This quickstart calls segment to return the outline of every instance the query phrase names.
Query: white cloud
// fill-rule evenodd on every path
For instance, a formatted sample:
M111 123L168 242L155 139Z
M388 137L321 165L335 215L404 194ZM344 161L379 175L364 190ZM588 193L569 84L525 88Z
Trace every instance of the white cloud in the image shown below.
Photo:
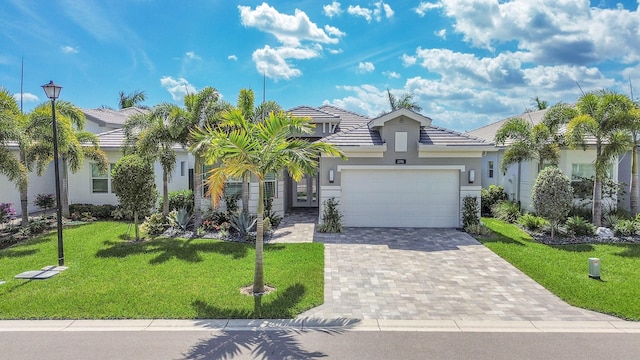
M405 67L414 65L417 61L417 57L408 55L407 54L403 54L401 58L404 66L406 66Z
M68 46L63 46L61 47L61 51L66 54L73 54L78 53L78 49L79 48L70 46L66 45Z
M263 2L253 10L248 6L239 6L241 21L242 25L248 27L253 27L273 35L285 46L300 46L302 41L310 41L320 43L335 44L339 42L339 39L333 38L311 21L304 11L296 9L294 15L289 15L280 13L274 8Z
M373 63L369 62L360 62L358 66L358 73L369 73L375 70L375 67Z
M24 93L23 92L22 97L23 102L28 102L26 103L34 102L38 102L39 100L38 96L35 95L30 93ZM15 93L17 94L13 94L13 98L17 101L20 102L20 93Z
M445 40L446 40L446 29L442 29L440 30L435 32L435 35Z
M171 94L172 98L176 101L182 100L186 94L191 94L196 93L196 88L192 85L185 79L181 77L176 79L170 76L165 76L160 79L161 86L167 90Z
M233 54L231 55L229 55L227 59L229 60L236 61L238 60L237 56Z
M289 47L272 48L268 45L263 48L254 51L252 57L256 65L258 72L267 76L275 80L284 79L290 79L302 75L301 71L288 62L289 59L297 59L297 60L314 58L318 56L317 51L312 49Z
M195 54L195 52L191 51L190 51L185 54L187 59L192 60L201 60L201 57Z
M397 79L401 77L402 76L398 73L394 71L386 71L381 73L383 74L383 75L388 77L392 79Z
M374 4L375 8L373 11L373 15L379 23L381 21L383 16L388 19L394 16L394 12L391 7L387 4L382 2L383 1L379 1Z
M435 9L443 8L441 3L437 3L421 2L415 10L415 11L420 17L424 17L428 11Z
M637 41L640 18L637 11L630 11L623 8L607 9L591 7L589 1L583 0L543 1L517 0L506 1L490 0L442 0L443 13L454 20L454 30L462 35L466 41L477 47L493 50L497 44L515 42L520 50L534 54L537 61L548 64L568 63L582 65L610 60L621 60L625 62L632 62L640 60L640 42Z
M338 1L334 1L330 4L326 5L323 6L323 11L325 15L326 16L331 18L335 16L340 15L342 12L341 5Z
M327 25L325 25L325 31L330 35L338 37L342 37L343 36L347 34L343 32L339 29L338 28Z
M341 49L328 49L327 51L332 54L339 54L343 52L343 50Z
M393 17L395 13L391 7L391 6L381 1L373 3L373 9L363 7L350 5L347 10L350 15L362 17L369 23L374 19L378 22L382 21L383 17L387 19Z

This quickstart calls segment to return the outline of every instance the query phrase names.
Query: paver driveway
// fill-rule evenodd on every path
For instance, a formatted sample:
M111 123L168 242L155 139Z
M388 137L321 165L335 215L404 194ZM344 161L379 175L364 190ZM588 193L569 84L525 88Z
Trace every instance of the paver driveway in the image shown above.
M451 229L426 229L348 228L341 234L311 233L314 241L325 242L325 304L301 314L301 317L377 319L435 320L524 320L535 321L612 320L616 318L570 306L548 291L465 233ZM297 226L304 228L306 233L310 224ZM289 236L296 236L292 230Z

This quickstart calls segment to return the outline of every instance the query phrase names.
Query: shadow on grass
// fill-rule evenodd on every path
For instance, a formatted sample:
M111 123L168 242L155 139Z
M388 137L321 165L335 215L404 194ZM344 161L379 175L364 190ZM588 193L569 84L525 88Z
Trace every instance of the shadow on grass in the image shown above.
M640 258L640 244L624 243L619 243L615 244L610 244L614 246L622 249L622 251L618 253L616 253L617 256L629 258Z
M0 251L0 259L7 258L15 258L33 255L39 251L39 250L35 249L23 250L14 249L10 248L11 249L6 249L2 251Z
M157 254L157 256L150 260L150 264L161 264L174 258L188 262L201 262L203 260L199 253L206 252L217 253L230 256L235 259L246 257L248 253L249 245L236 243L207 241L199 241L165 238L158 238L151 241L135 242L122 242L106 240L104 244L110 247L96 251L96 257L109 258L122 258L133 255L144 254Z
M590 252L595 250L595 249L592 244L574 244L572 245L549 245L549 247L556 249L565 251L570 252L575 252L579 253L584 252Z
M261 328L262 320L252 320L246 330L223 330L214 334L211 338L203 340L190 349L188 353L183 354L185 359L229 359L246 356L248 351L251 358L274 359L317 359L329 356L319 351L310 351L302 348L297 336L312 331L320 331L331 334L339 334L358 323L358 319L294 319L286 323L287 328ZM238 311L231 311L215 307L200 300L194 302L193 307L197 310L198 318L207 319L224 317L245 318L249 315L253 318L279 318L288 317L281 309L291 308L300 301L305 292L304 285L297 284L288 288L273 301L267 304L262 304L262 296L254 296L254 308L253 313ZM303 328L306 322L310 324L308 329ZM251 326L255 322L255 327Z
M273 318L290 318L296 315L294 312L295 305L299 303L303 297L306 291L304 285L300 284L295 284L282 291L277 291L271 294L262 296L254 296L254 307L253 311L239 310L222 308L211 305L201 300L194 301L192 305L196 312L196 317L200 319L212 319L225 318L240 319ZM262 304L262 300L274 297L272 296L277 296L274 300L266 304Z

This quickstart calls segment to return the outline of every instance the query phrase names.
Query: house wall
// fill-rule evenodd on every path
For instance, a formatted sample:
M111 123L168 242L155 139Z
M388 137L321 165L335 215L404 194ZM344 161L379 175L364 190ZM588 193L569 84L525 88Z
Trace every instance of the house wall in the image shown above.
M47 167L42 176L38 176L34 171L28 173L28 186L27 190L28 202L28 212L30 213L42 210L33 203L38 194L55 194L55 179L53 161ZM5 176L0 173L0 203L11 203L13 208L16 210L16 215L20 216L22 213L20 202L20 193L18 187ZM10 152L17 158L19 158L19 152L16 150Z
M78 173L69 173L69 203L87 203L99 205L106 204L118 205L118 199L111 189L111 180L109 180L109 193L92 193L91 161L85 160L83 167ZM184 160L186 165L188 162L187 153L178 151L176 161L176 169L168 185L169 191L183 190L188 188L188 166L185 166L185 171L182 175L180 172L180 162ZM157 160L154 164L155 182L159 196L162 196L162 168ZM118 150L104 150L110 163L114 164L122 157L122 153Z
M631 175L632 157L632 153L629 151L619 157L618 164L618 181L623 184L624 193L618 197L617 207L630 212L630 191Z

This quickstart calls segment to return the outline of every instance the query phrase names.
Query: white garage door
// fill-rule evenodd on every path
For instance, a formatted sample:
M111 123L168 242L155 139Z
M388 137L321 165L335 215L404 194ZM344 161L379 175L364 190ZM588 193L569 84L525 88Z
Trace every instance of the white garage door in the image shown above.
M344 217L344 226L361 227L457 227L459 215L459 174L458 170L372 169L342 169L341 174L342 193L340 203Z

